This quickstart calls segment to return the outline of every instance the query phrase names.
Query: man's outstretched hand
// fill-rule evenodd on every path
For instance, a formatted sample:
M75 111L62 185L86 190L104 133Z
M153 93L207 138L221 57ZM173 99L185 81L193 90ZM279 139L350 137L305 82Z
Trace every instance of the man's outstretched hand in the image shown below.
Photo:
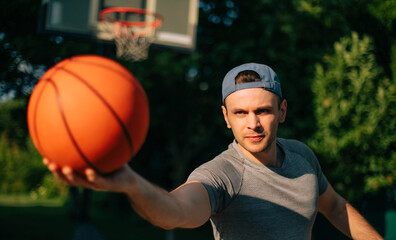
M54 176L62 181L67 185L72 186L78 186L91 189L104 191L121 192L127 193L128 189L129 191L136 182L136 173L126 164L119 169L111 173L104 175L100 174L91 168L86 168L83 173L76 172L71 168L67 166L61 167L52 162L48 159L44 158L43 162L48 168Z

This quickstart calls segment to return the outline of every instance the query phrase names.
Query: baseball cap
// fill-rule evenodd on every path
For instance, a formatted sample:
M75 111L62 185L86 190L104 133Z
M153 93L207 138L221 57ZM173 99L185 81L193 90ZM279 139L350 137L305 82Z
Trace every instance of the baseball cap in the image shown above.
M250 88L262 88L266 90L270 91L278 95L282 98L281 85L276 73L268 66L263 64L253 63L247 63L238 66L230 70L225 76L223 80L222 87L222 99L224 104L226 97L232 93L239 90ZM235 81L236 76L241 72L247 70L255 71L260 77L261 81L236 84Z

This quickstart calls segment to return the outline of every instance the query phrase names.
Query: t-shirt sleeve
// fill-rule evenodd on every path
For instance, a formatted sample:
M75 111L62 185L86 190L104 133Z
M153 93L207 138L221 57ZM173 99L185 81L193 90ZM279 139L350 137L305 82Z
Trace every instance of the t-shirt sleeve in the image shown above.
M239 190L240 186L240 174L238 170L233 166L225 161L221 159L215 159L199 167L192 172L188 178L186 182L193 181L197 181L203 184L207 191L210 199L211 209L212 215L220 212L227 207ZM228 171L226 174L224 170Z
M325 175L322 170L319 162L315 154L305 143L295 140L286 140L288 141L288 145L292 150L292 151L296 152L300 154L307 160L314 170L316 174L318 180L319 190L319 195L323 194L327 189L328 185L328 181Z
M328 181L325 175L322 170L319 162L316 156L312 150L307 146L306 146L308 158L310 162L313 166L316 172L318 180L319 188L319 195L323 194L327 189L328 185Z

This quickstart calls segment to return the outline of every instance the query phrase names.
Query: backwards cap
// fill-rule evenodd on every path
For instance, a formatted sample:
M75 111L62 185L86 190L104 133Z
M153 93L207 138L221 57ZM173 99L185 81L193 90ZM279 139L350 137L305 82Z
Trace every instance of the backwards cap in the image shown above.
M247 63L236 67L232 69L228 72L224 78L222 85L222 99L224 104L226 97L232 93L239 90L250 88L262 88L266 90L270 91L278 95L282 98L282 95L280 82L275 72L268 66L263 64L253 63ZM260 81L256 82L252 82L236 84L235 81L236 76L241 72L248 70L257 72L260 77Z

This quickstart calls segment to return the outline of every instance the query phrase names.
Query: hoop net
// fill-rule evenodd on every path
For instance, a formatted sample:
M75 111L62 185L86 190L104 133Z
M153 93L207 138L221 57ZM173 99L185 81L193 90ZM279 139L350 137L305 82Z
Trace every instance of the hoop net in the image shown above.
M131 61L140 61L148 58L148 51L150 46L154 40L155 31L161 24L163 19L162 16L156 13L150 13L143 9L119 7L107 8L100 12L100 21L98 25L98 38L109 40L114 40L116 47L116 53L118 57Z

